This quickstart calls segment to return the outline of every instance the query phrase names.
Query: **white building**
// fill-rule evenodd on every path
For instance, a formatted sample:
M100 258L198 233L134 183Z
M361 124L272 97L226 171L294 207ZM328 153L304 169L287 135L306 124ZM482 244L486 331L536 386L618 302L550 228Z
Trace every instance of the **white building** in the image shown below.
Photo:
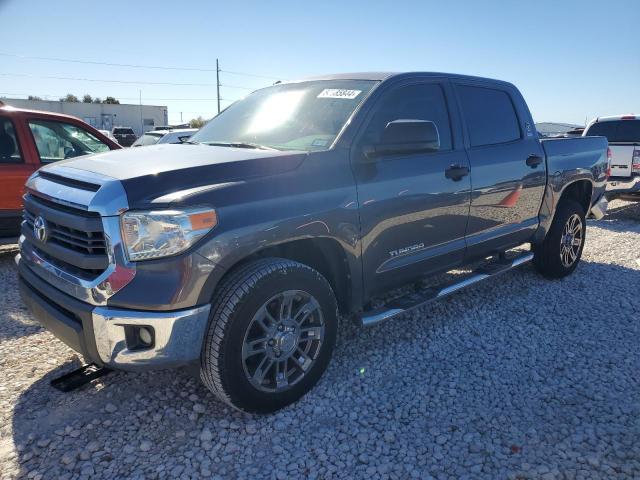
M124 104L113 104L51 101L4 98L0 98L3 103L19 108L56 112L71 115L79 118L98 129L110 130L115 126L131 127L139 137L143 132L151 130L156 126L168 124L168 108L164 106Z

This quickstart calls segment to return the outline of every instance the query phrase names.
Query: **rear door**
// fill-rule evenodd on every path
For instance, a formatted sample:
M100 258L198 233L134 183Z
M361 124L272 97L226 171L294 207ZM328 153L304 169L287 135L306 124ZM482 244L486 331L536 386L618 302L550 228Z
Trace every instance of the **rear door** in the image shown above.
M362 248L365 289L368 294L375 294L433 271L450 268L462 262L465 248L464 236L469 208L470 176L462 176L455 181L446 177L445 172L453 165L468 168L467 158L461 140L461 134L451 121L449 105L451 101L450 85L446 81L408 80L386 89L373 105L353 146L352 163L357 184L362 235ZM429 120L435 123L440 137L440 151L425 153L386 154L373 161L365 161L363 152L367 145L374 145L380 142L383 130L391 121L402 120Z
M592 124L585 133L585 136L603 136L607 137L612 156L611 161L611 177L631 177L633 172L634 150L640 152L640 120L633 116L627 119L601 121ZM638 165L637 172L640 173L640 165Z
M491 254L506 247L526 242L537 228L539 211L546 183L546 165L542 148L533 128L533 122L522 97L516 89L505 84L455 83L466 133L466 140L471 168L472 190L469 220L466 235L468 258L479 257Z

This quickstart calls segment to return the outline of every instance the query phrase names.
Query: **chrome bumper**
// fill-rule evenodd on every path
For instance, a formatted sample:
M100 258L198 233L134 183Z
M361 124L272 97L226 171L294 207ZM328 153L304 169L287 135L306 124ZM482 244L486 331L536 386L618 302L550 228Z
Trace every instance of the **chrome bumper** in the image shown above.
M199 359L208 321L210 306L206 305L192 309L173 312L158 312L134 311L96 307L92 313L93 331L96 347L101 363L113 368L128 369L162 368L183 365ZM126 332L127 327L145 327L153 332L153 347L133 350L128 347Z
M18 254L15 259L18 268L20 292L24 302L36 320L68 346L82 354L86 359L115 369L128 370L140 370L177 367L198 360L208 324L210 304L172 312L129 310L91 305L80 301L42 280ZM147 345L141 344L136 337L139 327L146 327L153 340Z
M636 175L630 178L614 177L610 178L607 184L605 196L610 199L626 195L640 195L640 175Z
M589 217L598 220L602 219L606 213L608 206L608 201L604 194L597 203L593 205L589 213Z

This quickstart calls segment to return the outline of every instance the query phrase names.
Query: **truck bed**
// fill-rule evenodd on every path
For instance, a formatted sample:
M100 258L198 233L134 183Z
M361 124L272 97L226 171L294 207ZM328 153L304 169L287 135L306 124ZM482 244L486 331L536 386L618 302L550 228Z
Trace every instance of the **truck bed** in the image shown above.
M546 155L548 173L550 180L559 176L581 176L590 177L592 173L594 178L598 178L602 172L593 171L601 168L603 156L606 164L607 147L608 143L606 137L577 137L573 138L552 138L540 140Z

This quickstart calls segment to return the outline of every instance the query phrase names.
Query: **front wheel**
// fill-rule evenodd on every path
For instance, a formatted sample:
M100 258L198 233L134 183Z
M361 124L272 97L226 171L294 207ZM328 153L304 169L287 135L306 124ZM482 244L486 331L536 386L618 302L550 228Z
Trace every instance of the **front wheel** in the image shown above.
M572 273L575 269L581 257L586 237L586 228L585 213L583 208L576 200L564 200L558 205L556 213L550 228L543 242L533 246L534 256L533 263L537 270L543 275L549 278L561 278Z
M267 413L281 408L297 400L314 386L328 365L335 343L337 328L337 305L332 289L324 277L308 266L285 259L270 258L258 260L246 265L230 275L221 285L212 308L209 326L201 356L201 378L206 386L223 401L238 409L250 412Z

